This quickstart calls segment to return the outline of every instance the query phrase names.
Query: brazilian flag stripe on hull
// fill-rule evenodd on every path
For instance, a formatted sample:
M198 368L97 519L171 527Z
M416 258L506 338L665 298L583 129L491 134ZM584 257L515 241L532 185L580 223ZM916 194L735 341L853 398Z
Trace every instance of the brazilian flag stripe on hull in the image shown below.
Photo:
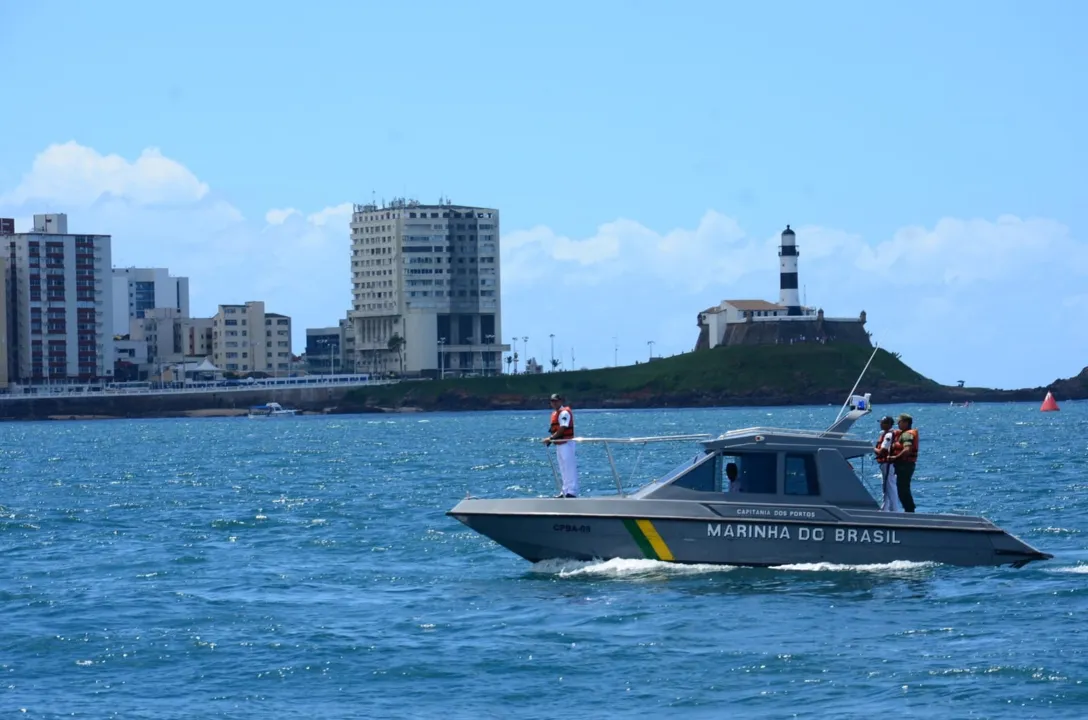
M643 554L645 558L654 560L673 561L674 557L666 544L650 520L644 519L624 519L623 523Z

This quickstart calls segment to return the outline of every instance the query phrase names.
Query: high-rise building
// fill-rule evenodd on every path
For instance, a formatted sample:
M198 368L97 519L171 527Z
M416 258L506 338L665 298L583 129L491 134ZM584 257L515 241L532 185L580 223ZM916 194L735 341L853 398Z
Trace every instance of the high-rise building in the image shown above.
M212 320L212 363L223 371L241 374L260 372L276 376L287 376L291 370L291 319L287 316L275 313L265 313L264 302L250 301L242 305L220 305L217 314Z
M114 370L111 255L111 236L68 233L66 214L35 215L31 232L6 234L3 238L8 247L8 321L9 379L21 383L81 381L112 379Z
M447 201L425 206L413 200L397 199L388 204L355 205L351 222L353 298L351 317L354 348L351 371L368 372L401 371L408 375L469 374L498 374L501 370L501 355L511 347L502 343L499 247L500 235L499 212L495 209L455 205Z
M128 334L130 330L130 320L144 318L148 311L153 309L170 308L175 310L179 313L178 317L189 317L189 279L185 277L172 277L166 268L130 268L114 268L112 272L113 314L113 332L118 335Z

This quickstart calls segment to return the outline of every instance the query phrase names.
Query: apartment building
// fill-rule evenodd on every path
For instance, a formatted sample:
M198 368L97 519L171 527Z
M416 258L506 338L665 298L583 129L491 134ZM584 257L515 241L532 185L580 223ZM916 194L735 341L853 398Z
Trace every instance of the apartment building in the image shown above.
M217 314L212 320L212 363L222 371L240 374L260 372L276 376L288 376L292 370L291 331L291 319L285 315L274 313L266 313L264 302L250 301L242 305L219 305Z
M43 214L34 216L31 232L6 234L2 239L8 246L8 352L9 380L20 383L61 382L112 379L114 370L112 292L111 236L69 233L66 214Z
M208 357L213 355L214 346L213 341L213 318L190 318L186 317L178 320L176 327L176 343L180 354L185 358Z
M501 354L511 348L501 342L501 290L499 256L500 223L497 209L455 205L445 200L434 206L399 198L388 204L355 205L351 221L353 304L351 312L354 372L402 371L408 375L469 374L498 374L501 370Z
M0 254L0 389L6 389L8 385L8 335L7 300L9 293L7 266L7 259ZM5 221L10 219L0 218L0 235L14 233L12 220L11 232L5 233Z
M113 268L112 275L113 310L113 332L117 335L129 334L131 320L144 318L147 311L160 308L169 308L177 311L179 317L189 317L189 279L185 277L172 277L166 268Z
M127 342L141 343L144 347L139 364L142 377L156 379L173 364L197 361L211 356L213 352L212 332L213 318L190 318L182 315L181 311L174 308L153 308L144 310L144 317L130 319L129 340L114 340L118 347ZM125 362L133 363L131 358L122 358Z

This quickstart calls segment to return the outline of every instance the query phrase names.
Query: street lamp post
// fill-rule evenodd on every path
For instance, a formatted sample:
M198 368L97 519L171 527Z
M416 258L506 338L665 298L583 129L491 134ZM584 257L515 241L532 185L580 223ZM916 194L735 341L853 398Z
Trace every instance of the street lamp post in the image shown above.
M554 342L554 333L549 334L551 344L550 351L550 362L551 366L550 371L554 371L555 367Z
M524 366L526 373L528 370L528 350L527 345L529 337L527 336L522 336L523 346L523 360L525 364Z
M653 356L653 347L655 343L655 341L651 340L647 342L647 343L650 349L650 354L649 358L652 362Z
M446 338L442 337L438 339L439 353L439 371L440 373L439 378L440 380L444 379L443 349L446 342Z

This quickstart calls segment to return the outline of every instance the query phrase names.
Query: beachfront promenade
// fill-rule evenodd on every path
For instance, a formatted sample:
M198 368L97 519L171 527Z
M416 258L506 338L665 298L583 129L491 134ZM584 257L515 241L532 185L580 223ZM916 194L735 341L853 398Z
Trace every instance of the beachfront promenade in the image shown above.
M378 379L366 374L343 374L339 375L311 375L298 377L245 380L189 381L182 383L160 385L152 382L128 382L93 385L67 384L47 384L28 386L13 385L7 392L0 393L0 403L27 401L48 398L116 398L122 396L169 396L260 391L273 392L279 389L330 388L343 388L392 384L400 380Z

